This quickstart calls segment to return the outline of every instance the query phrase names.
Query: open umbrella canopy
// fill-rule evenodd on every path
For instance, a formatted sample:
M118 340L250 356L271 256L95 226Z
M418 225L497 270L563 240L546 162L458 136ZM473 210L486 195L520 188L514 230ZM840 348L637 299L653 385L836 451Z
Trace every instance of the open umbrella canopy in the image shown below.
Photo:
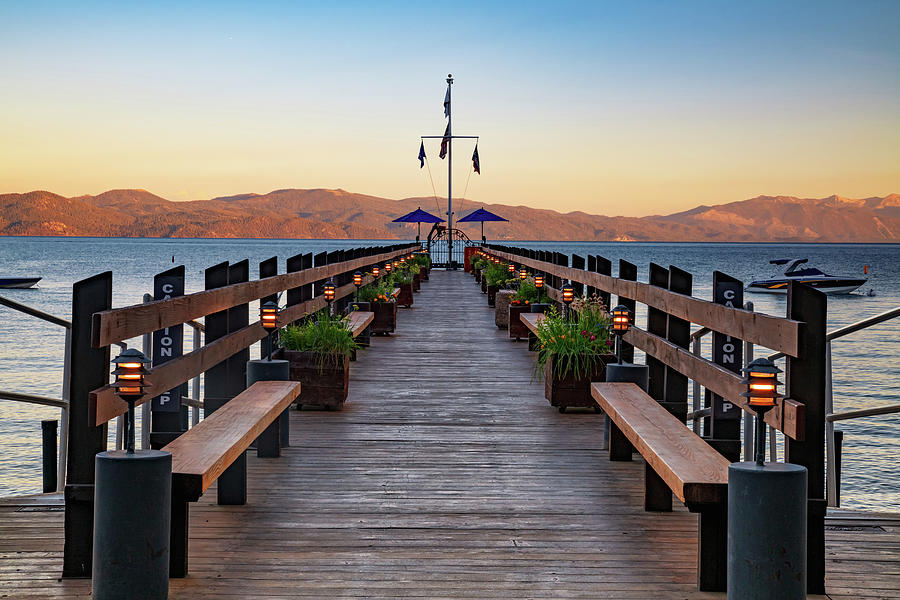
M482 208L479 208L466 216L457 220L458 223L465 222L475 222L498 221L504 221L508 222L508 219L506 219Z
M422 208L417 208L416 210L411 212L392 221L392 222L411 223L437 223L444 222L444 220L421 209Z

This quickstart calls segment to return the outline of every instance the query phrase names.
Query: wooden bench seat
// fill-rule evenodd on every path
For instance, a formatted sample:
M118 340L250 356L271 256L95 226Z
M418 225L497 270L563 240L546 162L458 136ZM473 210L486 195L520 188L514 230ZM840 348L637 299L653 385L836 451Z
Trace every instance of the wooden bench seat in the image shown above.
M539 345L537 341L537 337L538 323L546 316L542 313L521 313L519 316L520 320L529 331L529 350L535 351L539 349Z
M246 468L245 451L259 437L258 454L266 458L280 455L280 427L278 418L300 394L300 383L291 381L261 381L255 383L167 445L162 449L172 454L172 509L170 559L170 577L186 576L188 564L188 534L189 524L188 503L196 501L219 477L230 476L237 492L228 500L219 499L219 504L246 504Z
M370 311L351 311L345 319L351 332L352 337L356 338L374 321L374 312Z
M591 384L592 396L610 420L609 452L611 460L630 460L634 448L645 458L645 511L670 511L672 507L672 492L691 511L700 513L698 565L698 585L702 591L725 591L727 533L727 486L729 461L715 450L634 383L618 383L607 382Z

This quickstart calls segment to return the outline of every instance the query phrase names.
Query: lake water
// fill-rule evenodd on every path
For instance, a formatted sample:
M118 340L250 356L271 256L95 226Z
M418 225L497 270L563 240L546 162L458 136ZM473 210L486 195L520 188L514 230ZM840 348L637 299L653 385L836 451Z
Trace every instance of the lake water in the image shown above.
M278 255L280 272L284 272L286 258L296 254L395 242L355 240L268 240L60 238L0 237L0 276L43 276L36 290L0 290L1 295L65 319L71 317L71 289L73 282L107 270L113 270L113 306L124 306L140 302L143 294L152 291L152 275L178 264L185 264L187 293L202 290L204 269L220 262L249 259L253 278L259 261ZM639 280L646 281L649 262L677 266L693 274L694 296L711 299L712 271L721 270L745 282L771 274L768 259L804 256L827 273L859 276L867 264L869 281L862 290L874 289L876 296L853 295L829 297L829 331L900 305L900 245L710 244L558 242L507 242L503 244L561 251L567 254L599 254L612 260L615 275L620 257L639 266ZM845 432L841 503L846 507L900 511L900 414L857 419L840 423L837 427ZM900 403L900 318L835 341L833 350L835 411L841 411ZM0 306L0 389L59 398L61 394L64 334L61 328ZM57 409L0 400L0 495L40 492L40 420L60 417ZM745 294L759 312L785 316L786 297L764 294ZM638 325L646 325L639 311ZM188 336L184 347L192 347ZM128 346L141 345L135 339Z

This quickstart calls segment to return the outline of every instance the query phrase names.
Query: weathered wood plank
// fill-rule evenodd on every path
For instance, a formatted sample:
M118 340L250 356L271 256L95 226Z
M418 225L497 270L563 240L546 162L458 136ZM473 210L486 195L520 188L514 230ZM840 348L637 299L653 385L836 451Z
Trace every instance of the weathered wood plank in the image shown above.
M189 496L202 494L225 470L300 394L300 383L287 381L258 381L162 449L172 454L172 469L174 482Z
M728 461L662 406L633 383L591 383L591 394L604 411L681 501L688 505L724 502L727 498Z

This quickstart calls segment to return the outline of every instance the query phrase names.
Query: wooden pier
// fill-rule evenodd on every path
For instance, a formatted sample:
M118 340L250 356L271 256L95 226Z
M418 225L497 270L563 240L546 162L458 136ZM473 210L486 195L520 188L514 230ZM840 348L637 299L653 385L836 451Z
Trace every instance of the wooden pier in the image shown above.
M560 413L544 400L542 383L533 378L535 355L494 327L494 313L471 278L461 272L434 271L410 310L400 309L395 335L375 338L351 368L350 395L342 412L291 411L291 445L276 459L248 454L248 500L245 506L218 506L212 488L191 509L190 575L169 581L172 598L724 598L724 594L697 592L697 517L678 504L671 513L644 512L642 462L611 462L603 449L603 416L589 412ZM89 598L90 579L59 579L63 569L63 501L60 495L0 499L0 598ZM864 515L843 511L826 518L826 587L829 598L900 598L900 517Z

